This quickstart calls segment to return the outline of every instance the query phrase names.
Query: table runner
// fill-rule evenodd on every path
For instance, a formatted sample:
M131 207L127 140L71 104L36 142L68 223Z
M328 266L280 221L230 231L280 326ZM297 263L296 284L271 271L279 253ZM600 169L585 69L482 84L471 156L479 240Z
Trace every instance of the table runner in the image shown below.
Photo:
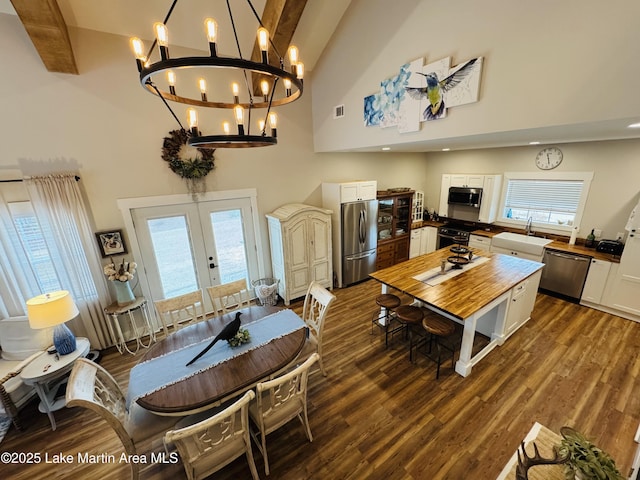
M185 364L203 350L215 336L210 337L161 356L139 363L131 369L127 399L127 406L140 398L155 392L212 368L235 357L243 354L302 328L306 325L297 314L291 310L285 309L264 317L257 321L240 327L247 329L250 334L250 342L233 348L225 340L220 340L204 355L189 367Z
M489 257L474 256L470 263L462 265L462 269L455 269L452 264L447 263L445 266L445 273L441 275L441 267L436 267L413 277L411 277L430 286L435 286L472 268L488 261Z

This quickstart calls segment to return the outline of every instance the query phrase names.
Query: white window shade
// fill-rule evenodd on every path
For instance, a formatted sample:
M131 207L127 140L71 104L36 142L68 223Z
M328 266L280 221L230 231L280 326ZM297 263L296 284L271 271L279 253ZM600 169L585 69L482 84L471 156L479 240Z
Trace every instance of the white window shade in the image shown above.
M550 228L563 230L579 224L589 188L592 174L584 173L546 175L542 177L537 173L513 173L505 175L505 186L501 214L501 221L520 224L531 218L534 223L540 226L546 225Z

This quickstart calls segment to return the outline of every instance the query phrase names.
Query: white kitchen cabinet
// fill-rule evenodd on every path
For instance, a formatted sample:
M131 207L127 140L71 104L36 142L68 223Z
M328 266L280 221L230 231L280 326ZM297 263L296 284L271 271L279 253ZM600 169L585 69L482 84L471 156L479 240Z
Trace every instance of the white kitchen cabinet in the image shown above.
M483 186L483 192L481 201L481 205L479 213L479 221L483 223L492 223L496 220L499 204L502 182L502 175L484 175Z
M437 232L437 228L428 226L417 229L412 229L410 239L409 258L413 258L420 255L430 253L436 250Z
M340 196L340 203L348 203L357 201L370 200L376 199L377 191L377 181L359 181L357 182L348 182L339 184ZM323 190L325 185L332 185L330 184L323 184Z
M413 258L419 256L421 248L421 244L422 228L416 229L411 229L410 239L409 254L409 258Z
M438 215L441 217L448 217L448 195L449 189L451 185L451 175L447 174L443 174L442 176L440 198L438 210Z
M272 264L273 277L279 280L279 294L284 300L285 304L289 305L291 300L305 295L310 282L315 281L327 288L332 288L333 282L331 227L331 211L313 206L302 204L287 204L266 215L268 223Z
M611 268L611 262L595 259L591 259L588 273L581 297L581 302L588 302L596 304L600 304L602 299L605 287Z
M606 290L607 294L603 298L605 305L611 308L630 314L635 318L640 317L640 234L632 231L627 239L619 264L613 264L607 281Z
M481 204L478 217L478 221L484 223L492 223L496 220L499 204L502 182L502 175L455 174L442 174L440 198L438 212L440 217L448 217L448 195L450 187L459 187L482 188L482 195Z
M490 252L495 253L500 253L525 259L540 262L542 263L543 254L539 255L535 255L514 250L502 248L503 247L497 247L491 244Z
M490 251L491 245L491 238L479 235L471 234L469 238L469 247L481 249L486 251Z
M433 252L436 250L437 236L437 227L426 226L421 228L422 232L421 237L421 244L420 253L421 255Z
M464 187L479 188L483 188L484 184L484 175L468 174L451 174L450 186L455 187Z
M506 315L504 332L505 338L509 336L527 321L529 320L534 307L542 270L538 270L537 272L514 287L511 292L508 309Z

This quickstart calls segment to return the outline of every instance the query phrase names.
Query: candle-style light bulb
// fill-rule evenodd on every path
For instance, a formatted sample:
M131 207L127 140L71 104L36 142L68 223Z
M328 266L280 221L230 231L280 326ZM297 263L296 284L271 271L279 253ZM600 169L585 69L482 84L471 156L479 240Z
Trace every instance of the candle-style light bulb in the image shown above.
M283 81L285 89L285 93L287 97L291 96L292 91L291 87L292 85L290 80L285 78Z
M229 122L223 122L223 130L225 135L229 135L230 131L230 127Z
M260 27L257 32L258 38L258 44L262 54L262 63L268 63L268 59L267 55L269 39L269 33L267 29L263 27Z
M304 65L302 62L298 62L296 66L297 74L297 78L301 80L303 79L304 75Z
M269 122L271 130L272 137L276 138L277 136L277 114L273 112L270 112L269 117Z
M187 114L188 122L192 136L199 136L198 127L198 121L197 112L194 108L191 108L187 109Z
M236 82L232 83L232 90L234 99L234 103L239 103L239 86Z
M205 21L205 26L207 34L207 38L209 43L210 49L210 53L212 57L217 57L217 45L216 47L217 42L218 26L216 21L212 18L207 18Z
M160 22L156 22L154 25L154 29L156 34L157 43L158 43L162 60L166 60L169 58L168 45L168 29L164 24Z
M260 84L263 97L264 97L264 101L267 102L268 100L269 88L269 84L267 80L262 80Z
M260 119L258 123L259 123L259 131L263 133L261 134L264 134L265 125L265 121L262 119Z
M132 37L130 40L130 46L136 59L136 62L138 67L138 71L141 71L146 61L146 56L144 50L144 45L140 38L136 37Z
M207 102L207 87L206 82L204 78L200 78L199 81L199 86L201 94L201 98L203 102Z
M296 66L298 62L299 58L299 52L298 48L294 45L291 45L288 50L289 61L291 66L291 70L293 74L296 74Z
M238 129L238 135L244 135L244 111L242 107L243 106L238 105L234 107L234 114L236 121Z
M171 70L167 71L167 79L169 86L169 90L172 95L176 95L175 86L176 81L176 77L175 73Z

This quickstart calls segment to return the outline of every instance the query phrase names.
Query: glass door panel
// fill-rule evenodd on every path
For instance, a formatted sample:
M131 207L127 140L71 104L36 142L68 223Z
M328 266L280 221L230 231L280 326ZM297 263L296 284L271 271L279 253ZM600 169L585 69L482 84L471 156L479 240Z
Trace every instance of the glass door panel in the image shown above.
M147 223L157 266L160 285L162 289L163 298L168 298L191 292L198 289L195 261L192 249L188 226L185 216L168 217L149 219Z
M245 278L251 292L251 281L259 278L257 251L250 198L240 198L228 200L214 200L205 202L137 208L133 210L132 216L152 300L169 298L202 288L206 311L212 311L208 294L204 291L206 287Z
M247 264L244 234L242 227L242 218L240 209L210 213L210 223L212 230L218 258L219 278L221 284L228 283L236 280L249 278Z

